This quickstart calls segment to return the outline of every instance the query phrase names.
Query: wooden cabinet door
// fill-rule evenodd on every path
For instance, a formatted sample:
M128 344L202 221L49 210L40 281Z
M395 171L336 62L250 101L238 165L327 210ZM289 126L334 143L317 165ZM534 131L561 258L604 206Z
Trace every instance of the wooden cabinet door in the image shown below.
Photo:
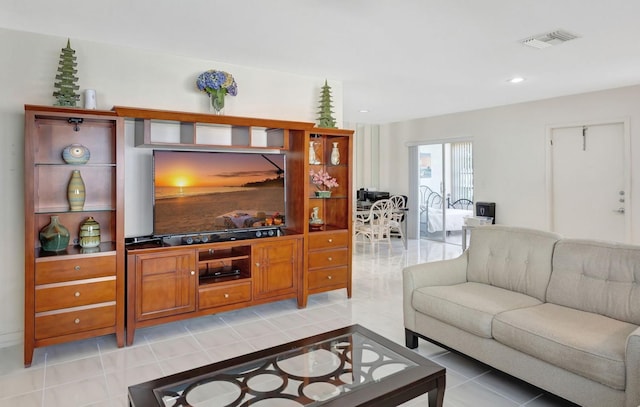
M295 239L289 239L276 242L262 243L254 244L252 257L253 265L254 298L264 298L295 293L297 288L298 264L299 256L298 252L299 240Z
M190 249L173 251L149 253L136 255L135 267L136 277L136 296L135 300L136 318L139 321L196 311L196 288L197 280L195 251Z

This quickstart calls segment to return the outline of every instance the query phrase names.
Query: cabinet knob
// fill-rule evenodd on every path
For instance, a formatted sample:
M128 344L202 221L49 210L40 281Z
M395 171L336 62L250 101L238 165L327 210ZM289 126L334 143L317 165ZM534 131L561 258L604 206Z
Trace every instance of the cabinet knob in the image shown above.
M225 293L224 296L224 298L229 298L229 294L227 293Z
M332 243L333 241L332 237L331 239L330 237L328 240L329 243Z
M334 259L332 257L328 257L328 261L332 261Z
M327 277L330 281L332 278L332 276L330 275Z
M256 267L260 267L260 264L261 263L257 262L255 263Z
M75 292L74 295L75 297L79 297L80 296L80 292Z
M192 270L190 273L191 275L195 275L195 271Z
M74 321L75 324L79 324L80 323L80 319L78 318L77 317Z
M78 265L77 264L74 268L74 270L79 271L81 267Z

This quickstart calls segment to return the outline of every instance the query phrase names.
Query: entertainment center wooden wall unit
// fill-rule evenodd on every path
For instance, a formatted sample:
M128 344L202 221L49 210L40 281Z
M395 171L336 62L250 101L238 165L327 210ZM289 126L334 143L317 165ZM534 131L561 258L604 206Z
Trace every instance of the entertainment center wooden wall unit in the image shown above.
M353 143L351 130L315 128L313 123L122 107L117 106L111 111L102 111L42 106L26 106L25 167L26 186L25 275L25 365L30 365L35 347L112 333L116 333L118 346L123 346L125 327L125 284L126 288L126 344L133 343L136 328L149 326L296 297L299 308L306 307L309 294L345 288L351 298L352 210L352 184L351 167ZM124 246L124 120L134 121L136 147L182 150L233 151L257 152L278 151L286 155L286 222L275 236L188 245L170 245L154 242ZM97 152L105 148L114 154L109 162L83 164L82 169L106 172L108 181L103 184L94 179L86 194L101 197L103 208L75 213L60 208L67 204L63 195L69 175L60 171L42 171L38 169L64 167L60 154L64 146L73 142L81 143ZM71 244L65 251L52 255L42 252L37 235L53 213L60 214L62 223L76 229L84 215L96 215L103 230L100 252L88 254ZM115 279L115 295L106 302L67 302L62 297L67 292L47 292L48 301L64 304L59 310L37 310L37 299L47 285L82 288L96 276ZM49 315L74 317L74 312L94 313L105 307L113 307L113 318L97 327L71 321L70 326L62 324L43 338L37 322ZM310 169L327 171L339 184L328 198L317 198L309 174ZM83 119L80 129L95 122L105 135L92 138L79 137L67 121L70 117ZM44 183L50 185L46 192L56 188L56 210L40 202ZM309 220L314 206L325 224L310 231ZM56 280L40 282L39 277L44 268L65 271L55 274ZM239 275L211 278L210 270L223 270L233 268ZM335 143L340 153L340 163L332 166L330 158ZM56 121L56 132L44 131L41 122ZM312 141L319 161L309 163L309 148ZM116 259L107 266L97 259ZM73 275L79 264L82 271ZM45 148L47 160L41 158ZM169 127L168 136L162 127Z

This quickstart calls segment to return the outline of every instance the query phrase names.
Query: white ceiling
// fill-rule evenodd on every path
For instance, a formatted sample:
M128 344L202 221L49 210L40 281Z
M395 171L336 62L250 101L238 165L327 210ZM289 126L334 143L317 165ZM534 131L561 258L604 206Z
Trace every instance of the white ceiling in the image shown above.
M354 123L385 123L631 85L640 84L640 0L256 0L108 0L104 1L50 0L1 0L0 5L0 27L133 47L335 80L343 83L344 121ZM578 39L542 50L527 47L518 42L528 37L560 29L579 35ZM506 82L515 74L528 79L517 86Z

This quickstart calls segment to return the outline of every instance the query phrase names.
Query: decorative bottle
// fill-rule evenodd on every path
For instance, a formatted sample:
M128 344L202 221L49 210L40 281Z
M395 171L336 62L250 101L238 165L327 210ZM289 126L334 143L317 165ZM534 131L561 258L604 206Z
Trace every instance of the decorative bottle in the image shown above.
M39 233L39 238L42 250L55 252L65 250L69 244L70 236L69 231L66 227L59 223L59 217L54 215L50 217L50 223L41 229Z
M88 217L81 225L79 235L79 243L82 248L91 248L96 247L100 245L100 226L98 222L92 217Z
M338 147L338 142L332 142L333 146L330 159L332 165L338 165L340 162L340 155Z
M85 185L79 170L73 170L70 180L68 184L67 193L70 209L72 211L79 211L83 210L84 205L85 201Z

